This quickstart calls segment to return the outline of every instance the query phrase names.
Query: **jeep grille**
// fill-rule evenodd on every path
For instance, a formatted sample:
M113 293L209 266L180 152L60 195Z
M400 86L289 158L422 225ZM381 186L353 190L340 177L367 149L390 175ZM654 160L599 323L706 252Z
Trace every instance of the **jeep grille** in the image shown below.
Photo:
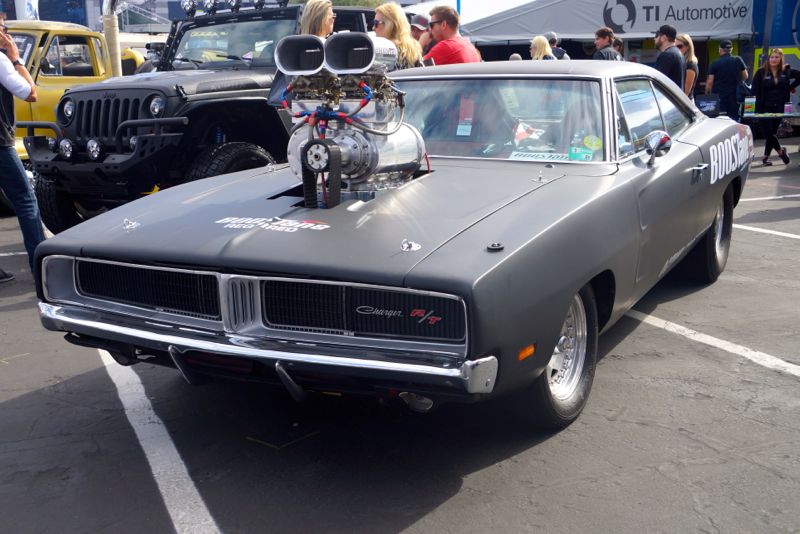
M84 143L92 138L99 140L103 145L114 145L117 128L123 121L139 119L141 102L139 98L108 98L102 99L77 100L74 123L76 141ZM124 132L122 137L127 138L130 132Z

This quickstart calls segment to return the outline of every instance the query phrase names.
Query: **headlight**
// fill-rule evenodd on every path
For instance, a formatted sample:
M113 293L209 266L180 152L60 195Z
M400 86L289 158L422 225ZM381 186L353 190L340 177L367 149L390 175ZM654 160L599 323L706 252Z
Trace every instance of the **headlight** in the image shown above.
M207 14L214 14L216 10L216 0L203 0L203 4L204 10Z
M62 139L59 144L59 152L61 156L68 160L72 159L74 152L74 148L72 142L68 139Z
M160 96L154 96L150 102L149 106L149 110L152 116L156 117L162 113L164 109L165 103L165 99Z
M181 6L184 11L188 17L193 17L195 13L197 5L196 0L181 0Z
M241 0L227 0L227 5L229 6L230 10L234 12L238 12L241 5Z
M257 9L261 9L263 8L265 4L265 0L253 0L253 6Z
M136 136L132 136L129 140L129 146L131 150L135 152L137 145L138 141L138 137Z
M67 98L62 102L61 107L61 116L62 121L66 124L70 123L75 113L75 102L71 99Z
M99 160L102 154L102 145L95 139L90 139L87 143L86 147L88 155L91 160L95 161Z

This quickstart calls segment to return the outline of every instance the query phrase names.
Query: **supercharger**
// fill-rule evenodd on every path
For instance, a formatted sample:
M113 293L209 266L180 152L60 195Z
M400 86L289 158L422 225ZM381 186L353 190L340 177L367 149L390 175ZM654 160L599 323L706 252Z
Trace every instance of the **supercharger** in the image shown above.
M343 200L354 199L367 201L383 191L398 187L414 177L420 169L426 151L422 137L416 128L403 122L404 110L403 93L393 85L387 74L397 63L397 49L391 41L361 33L339 33L325 40L309 35L290 36L283 39L276 48L275 59L279 69L294 78L284 92L284 106L292 112L293 126L287 150L289 163L294 172L303 179L307 207L333 207ZM309 189L314 186L313 198Z

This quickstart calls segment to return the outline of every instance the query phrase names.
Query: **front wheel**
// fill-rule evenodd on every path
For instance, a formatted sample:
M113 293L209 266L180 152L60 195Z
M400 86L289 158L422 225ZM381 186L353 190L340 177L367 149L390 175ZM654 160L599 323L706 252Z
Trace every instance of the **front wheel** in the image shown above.
M723 194L718 206L717 212L711 226L687 256L682 267L688 278L702 284L709 284L715 282L724 270L728 259L731 244L733 213L733 194L730 185Z
M49 180L39 177L36 181L34 186L41 217L42 221L48 230L55 234L59 233L78 224L83 220L79 214L72 199L68 193L56 189L55 184Z
M523 410L523 415L534 422L537 426L553 429L564 428L574 421L582 411L588 400L593 381L597 359L598 335L598 322L596 301L591 286L586 285L573 297L562 325L558 340L545 370L537 379L530 389L520 392L524 399L515 401L517 408Z
M186 175L186 181L190 181L254 168L263 167L275 163L274 158L265 150L261 147L250 143L240 142L231 142L219 146L197 158Z

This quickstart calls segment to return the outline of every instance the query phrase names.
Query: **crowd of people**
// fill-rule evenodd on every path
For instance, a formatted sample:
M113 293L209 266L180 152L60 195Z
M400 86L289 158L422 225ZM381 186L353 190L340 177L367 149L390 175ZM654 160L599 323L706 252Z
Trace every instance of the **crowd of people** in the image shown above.
M6 52L0 55L0 187L15 208L32 271L34 248L44 239L36 199L14 146L15 124L13 97L29 101L36 101L36 86L20 59L17 47L1 20L0 45ZM398 49L397 68L402 69L421 66L481 62L481 55L477 48L459 33L459 13L450 6L436 6L427 14L417 14L409 20L403 10L394 2L386 2L375 9L373 28L375 35L392 41ZM682 90L690 99L694 98L699 75L698 62L691 37L670 25L662 25L654 34L658 54L655 67ZM785 65L783 50L773 49L765 63L754 75L752 87L757 113L780 113L794 90L800 83L800 72ZM717 95L721 112L736 120L740 119L737 92L750 75L741 57L731 55L732 41L722 40L719 46L719 58L710 65L704 93ZM331 0L309 0L306 4L301 22L301 33L326 37L333 32L336 15ZM591 59L600 60L623 61L624 42L608 26L595 30L595 51ZM550 31L531 38L529 51L532 60L569 60L570 56L559 46L559 38L555 32ZM762 164L771 165L769 158L773 149L787 165L790 160L776 135L780 119L762 120L766 141ZM13 275L0 269L0 283L13 279ZM511 54L510 60L523 60L521 54Z

